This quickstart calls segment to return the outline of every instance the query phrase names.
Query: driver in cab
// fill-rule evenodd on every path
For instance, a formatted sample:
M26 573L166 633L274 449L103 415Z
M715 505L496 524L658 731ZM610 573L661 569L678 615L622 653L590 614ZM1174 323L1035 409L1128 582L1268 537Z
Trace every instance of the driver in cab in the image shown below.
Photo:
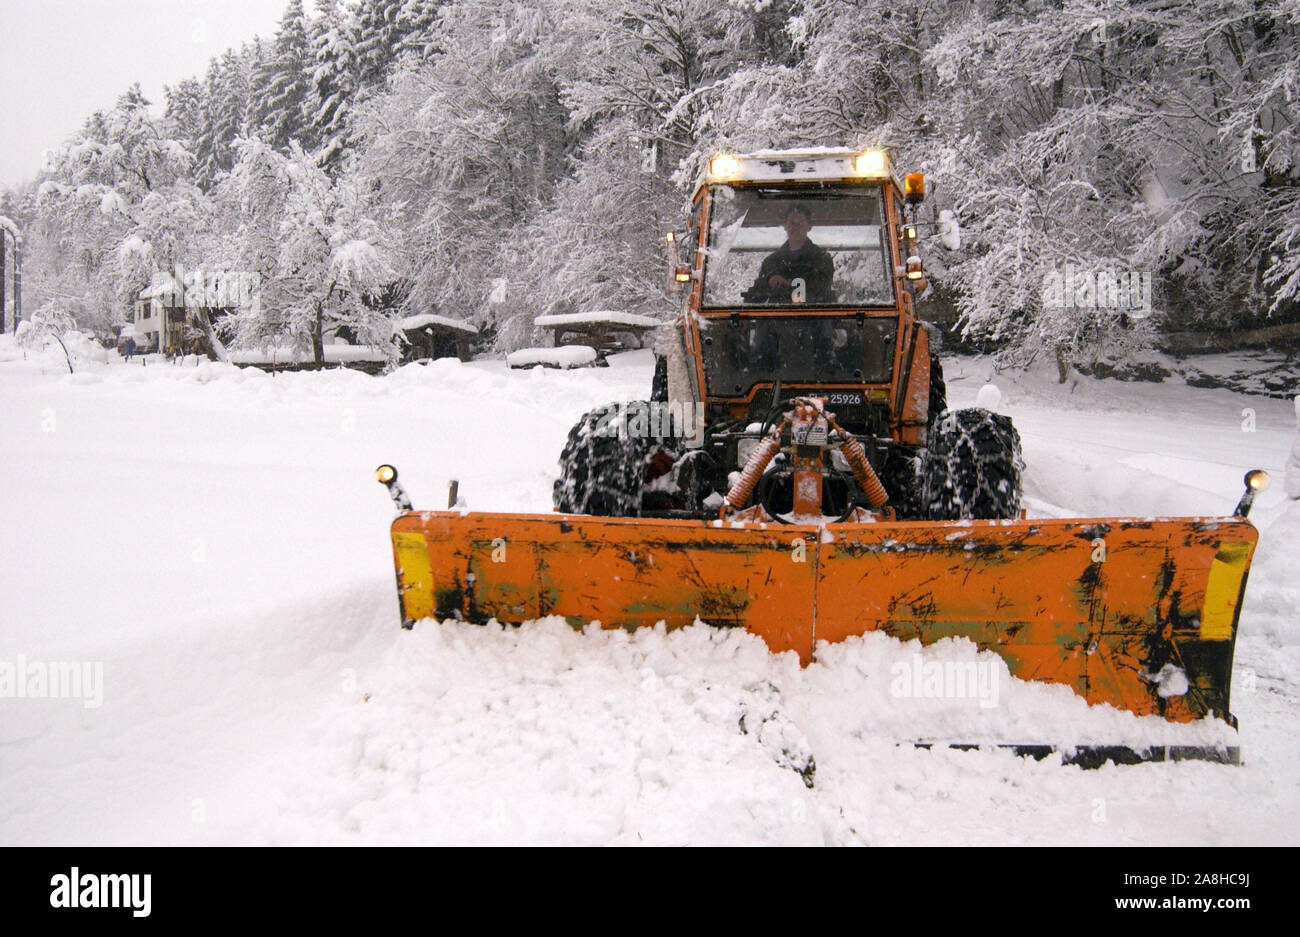
M805 205L794 203L786 210L783 226L788 238L784 244L765 258L755 282L743 295L745 302L765 304L788 304L801 301L794 281L803 280L802 302L815 304L834 302L835 297L831 287L834 270L834 263L830 253L809 239L808 234L812 227L810 211Z

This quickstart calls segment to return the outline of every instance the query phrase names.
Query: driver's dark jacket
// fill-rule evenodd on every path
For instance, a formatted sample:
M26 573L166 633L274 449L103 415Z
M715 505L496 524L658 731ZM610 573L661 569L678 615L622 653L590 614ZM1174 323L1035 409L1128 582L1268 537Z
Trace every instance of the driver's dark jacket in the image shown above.
M770 277L780 275L791 281L801 277L805 282L805 301L809 303L833 302L835 298L831 286L833 278L834 264L830 253L808 238L798 251L791 251L788 241L764 259L755 283L743 294L744 301L751 303L791 303L792 287L783 287L773 290L769 284Z

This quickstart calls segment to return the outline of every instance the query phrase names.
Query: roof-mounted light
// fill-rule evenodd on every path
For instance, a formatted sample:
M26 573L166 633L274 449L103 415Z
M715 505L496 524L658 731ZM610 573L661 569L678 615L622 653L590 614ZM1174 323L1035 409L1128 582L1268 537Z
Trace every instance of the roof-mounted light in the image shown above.
M907 174L904 180L905 200L910 205L920 204L925 198L925 187L923 173L916 172Z
M739 162L735 156L727 153L715 155L711 160L709 166L710 175L716 178L726 179L736 177L739 173Z
M882 177L888 174L886 153L882 150L878 149L872 149L857 155L854 160L854 170L859 176Z

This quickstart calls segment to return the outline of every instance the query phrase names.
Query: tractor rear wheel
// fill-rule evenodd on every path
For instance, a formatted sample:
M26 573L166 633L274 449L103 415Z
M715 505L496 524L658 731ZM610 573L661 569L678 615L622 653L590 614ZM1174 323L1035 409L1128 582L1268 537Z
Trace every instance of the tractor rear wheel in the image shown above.
M923 489L922 496L927 515L932 520L988 519L1012 519L1018 516L1021 507L1023 462L1020 438L1009 417L978 408L946 411L935 422L931 429L928 447L922 458Z
M641 512L643 487L646 481L648 461L660 444L648 432L641 432L630 415L640 406L648 414L650 405L645 402L606 405L588 412L571 429L560 456L560 475L553 487L553 502L556 510L565 513L618 517L638 516Z

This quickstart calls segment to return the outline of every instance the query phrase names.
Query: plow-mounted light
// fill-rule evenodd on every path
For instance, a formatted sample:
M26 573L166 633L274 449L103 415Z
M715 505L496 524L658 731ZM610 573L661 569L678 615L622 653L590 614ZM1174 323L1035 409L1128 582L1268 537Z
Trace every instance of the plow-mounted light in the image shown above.
M879 177L887 174L887 159L884 150L875 149L865 151L857 156L854 161L854 169L858 175L874 177Z
M907 258L906 267L906 278L914 281L922 279L924 275L920 258L916 255L912 255Z
M1256 495L1269 487L1270 478L1267 472L1262 470L1252 470L1244 476L1245 491L1234 512L1235 516L1243 518L1248 517Z
M399 511L412 511L412 503L402 487L397 480L397 471L395 467L389 464L383 464L376 469L376 477L379 482L385 485L391 498Z

